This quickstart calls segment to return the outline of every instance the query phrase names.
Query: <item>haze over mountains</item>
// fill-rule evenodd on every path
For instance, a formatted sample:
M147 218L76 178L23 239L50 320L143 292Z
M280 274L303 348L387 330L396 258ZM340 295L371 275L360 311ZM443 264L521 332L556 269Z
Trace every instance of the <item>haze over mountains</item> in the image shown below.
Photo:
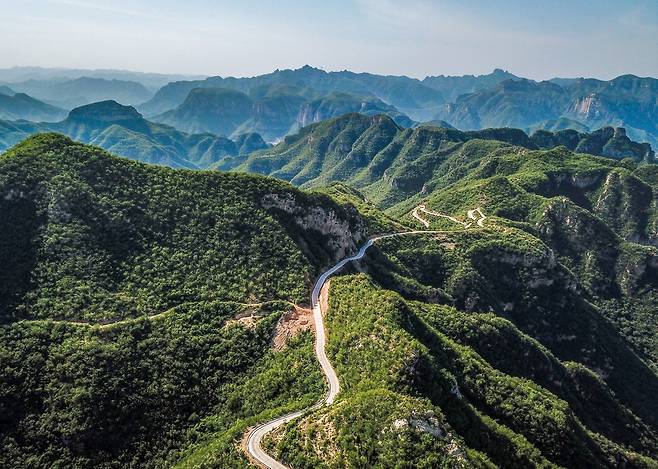
M128 81L140 83L150 90L155 91L169 82L188 79L198 79L203 77L191 75L138 72L126 70L100 69L89 69L57 68L16 66L10 68L0 69L0 82L48 81L59 80L71 80L84 77L97 78L108 80L115 80Z
M113 71L18 69L0 71L0 188L0 467L162 468L253 468L250 431L299 410L300 417L265 434L261 449L290 469L422 467L495 468L657 468L658 460L658 170L656 159L658 80L625 75L610 81L562 78L537 83L499 69L482 76L412 78L348 72L328 72L307 66L249 78L183 77ZM316 405L327 393L318 347L335 370L340 389L332 405ZM332 272L318 304L308 303L315 284ZM364 255L356 263L342 261L358 252Z
M135 107L149 119L170 125L187 132L209 132L228 137L250 132L260 133L266 141L276 141L305 125L350 112L359 112L370 115L382 113L393 117L398 124L408 127L421 122L440 121L462 130L476 130L489 127L515 127L531 132L537 129L558 130L569 128L581 131L593 131L606 126L624 127L631 138L639 142L658 143L658 114L656 102L658 80L627 75L608 81L589 79L557 79L541 82L524 79L497 68L489 75L456 77L432 76L421 80L400 76L382 76L365 73L329 72L306 66L296 70L278 70L272 73L249 78L211 77L200 80L177 80L163 86L154 93L138 82L114 79L81 77L63 80L49 76L5 84L15 92L22 92L52 105L69 110L80 105L103 100L112 100ZM103 75L139 79L140 74L125 72ZM31 77L28 70L3 74L8 77ZM44 76L43 70L36 70L34 77Z
M582 124L594 130L603 126L623 126L633 139L650 142L655 146L658 141L658 80L651 78L640 78L626 74L608 82L592 79L556 80L559 84L552 82L535 82L527 80L506 80L491 88L458 97L454 103L446 105L436 118L446 120L458 128L470 130L492 127L508 127L527 128L539 125L543 122L559 119L568 119L575 125Z
M243 134L236 136L235 140L207 133L188 134L168 126L147 121L133 107L121 105L114 101L104 101L73 109L63 121L51 123L42 123L0 121L0 147L7 148L36 133L45 132L58 132L69 136L79 141L99 146L120 155L140 161L180 168L197 169L211 166L222 167L225 160L243 153L249 153L267 146L258 134Z

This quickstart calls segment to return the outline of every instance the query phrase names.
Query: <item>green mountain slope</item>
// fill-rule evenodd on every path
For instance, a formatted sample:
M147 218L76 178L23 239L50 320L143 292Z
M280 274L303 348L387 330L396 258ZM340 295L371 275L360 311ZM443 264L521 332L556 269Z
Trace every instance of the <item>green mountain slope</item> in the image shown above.
M249 467L238 443L248 427L317 401L325 390L309 332L290 333L291 310L307 302L311 284L323 269L353 252L372 234L428 229L438 232L379 239L361 261L331 280L326 315L328 355L340 378L341 391L334 405L315 409L271 434L265 442L271 453L292 467L453 467L655 467L658 462L658 375L656 302L658 289L657 211L658 171L654 165L574 153L563 147L533 151L531 137L510 128L468 132L437 128L401 129L389 117L352 114L307 127L267 153L277 167L313 185L335 180L361 182L367 196L340 182L317 192L302 192L277 179L233 173L176 170L125 160L54 134L35 136L0 157L0 261L0 338L0 466L163 467ZM245 164L267 164L265 153L255 154ZM421 202L428 211L415 212L429 227L411 214Z
M637 160L654 160L651 147L630 141L621 130L605 129L589 134L581 134L574 131L564 131L553 134L542 130L530 137L518 129L486 129L481 131L463 132L452 129L422 126L414 129L402 129L386 116L367 117L355 113L307 127L270 149L250 155L237 169L243 171L272 175L303 187L315 187L335 182L344 182L360 190L372 201L386 208L412 197L427 195L440 179L443 184L453 182L463 175L469 166L488 154L506 151L514 153L526 149L551 148L560 145L579 151L610 155L616 158L631 157Z
M253 134L239 135L235 141L208 133L200 134L187 134L165 125L153 123L144 119L133 107L120 105L114 101L106 101L83 106L72 110L66 119L56 123L0 122L0 148L8 148L30 135L41 132L59 132L79 141L96 145L123 156L140 161L174 167L194 169L221 166L234 157L268 147L260 136Z
M98 148L78 144L60 135L48 134L31 138L0 157L0 260L4 266L0 281L0 353L3 365L0 374L0 465L16 467L77 466L85 467L158 466L176 461L178 451L212 434L226 434L223 457L244 464L232 441L254 416L310 404L322 393L322 383L308 334L291 341L283 354L269 348L280 317L308 297L309 283L320 268L351 252L368 234L366 223L354 208L339 205L327 196L302 193L279 181L255 176L171 170L113 157Z
M341 381L342 395L332 408L318 410L272 435L269 444L272 452L294 467L387 467L402 459L413 466L432 467L443 465L522 467L550 466L573 467L655 467L658 447L658 360L655 352L656 322L655 303L658 286L658 251L656 247L656 165L643 166L570 152L562 147L548 151L531 151L497 143L476 153L472 151L451 162L452 172L443 171L424 196L409 199L388 211L411 228L425 229L411 214L411 208L422 202L431 213L421 212L432 230L447 230L439 234L393 238L381 241L358 267L369 275L333 279L329 299L329 350ZM487 216L481 227L467 217L467 211L479 207ZM487 142L472 140L463 146L481 145Z
M466 467L615 467L620 464L632 467L652 467L655 462L637 452L656 453L656 434L618 401L604 382L581 364L560 361L552 352L508 322L491 314L464 313L450 307L406 300L396 293L384 290L363 274L332 281L328 320L330 334L329 351L341 378L344 393L333 407L318 410L274 435L269 444L275 454L294 467L389 467L401 460L413 467L461 466ZM435 262L457 257L441 246L454 241L445 236L417 246L419 251L432 256ZM416 242L404 242L395 246L386 245L382 250L398 258L412 254L409 250ZM468 249L469 242L460 236L455 250Z

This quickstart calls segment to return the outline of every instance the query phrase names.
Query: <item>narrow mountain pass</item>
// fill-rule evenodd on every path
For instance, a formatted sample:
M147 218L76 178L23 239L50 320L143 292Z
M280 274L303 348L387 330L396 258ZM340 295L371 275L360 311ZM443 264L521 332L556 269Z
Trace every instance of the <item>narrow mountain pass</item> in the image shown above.
M340 390L340 384L337 375L326 354L326 331L321 308L320 294L324 285L330 277L341 269L348 263L362 259L367 251L376 241L397 236L430 234L447 234L455 232L448 230L413 230L409 231L375 236L367 240L355 255L346 257L320 275L316 281L311 294L311 302L313 310L315 329L315 354L320 364L328 383L328 390L326 396L314 405L308 408L289 413L253 428L246 438L246 453L251 461L261 467L275 469L287 469L289 468L271 456L262 448L262 441L267 434L280 426L298 418L306 413L328 405L332 405Z

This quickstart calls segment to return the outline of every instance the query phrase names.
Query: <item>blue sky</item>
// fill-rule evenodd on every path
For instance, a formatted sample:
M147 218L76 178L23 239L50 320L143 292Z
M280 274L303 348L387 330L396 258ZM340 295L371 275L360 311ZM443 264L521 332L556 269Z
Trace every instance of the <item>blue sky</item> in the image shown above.
M555 76L592 76L606 79L625 73L658 77L658 0L541 0L346 0L322 1L280 0L276 1L238 0L0 0L0 43L4 44L0 58L0 67L27 65L90 68L118 68L145 71L218 75L250 76L281 68L294 68L307 64L330 70L346 69L421 77L442 74L482 74L499 67L529 78L543 79Z

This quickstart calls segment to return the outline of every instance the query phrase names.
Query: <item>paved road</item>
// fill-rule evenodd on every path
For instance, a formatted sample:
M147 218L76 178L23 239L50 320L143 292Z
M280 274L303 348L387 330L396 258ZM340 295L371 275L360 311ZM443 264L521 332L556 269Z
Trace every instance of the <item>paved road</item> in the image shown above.
M284 415L254 428L247 437L247 450L252 460L262 467L274 469L288 469L287 467L267 454L262 447L262 441L266 434L284 424L299 417L305 413L333 403L340 390L339 380L334 369L326 356L326 333L319 301L320 291L329 277L341 269L348 263L362 258L375 241L386 238L412 234L424 234L453 233L442 229L438 231L424 230L411 231L382 235L371 238L366 241L355 255L343 259L335 265L320 275L313 288L311 295L316 333L315 346L315 353L328 382L329 388L326 396L312 407Z
M326 354L326 334L319 300L320 292L328 278L342 268L348 263L362 258L368 248L372 246L379 237L370 239L360 248L357 254L343 259L325 272L318 278L312 290L311 297L316 332L315 347L315 354L327 379L329 386L327 396L311 408L287 414L257 427L249 434L247 444L248 451L253 460L266 468L279 469L287 469L287 467L268 455L262 447L262 440L267 433L288 422L297 418L307 411L316 409L324 405L331 405L341 389L337 375Z

